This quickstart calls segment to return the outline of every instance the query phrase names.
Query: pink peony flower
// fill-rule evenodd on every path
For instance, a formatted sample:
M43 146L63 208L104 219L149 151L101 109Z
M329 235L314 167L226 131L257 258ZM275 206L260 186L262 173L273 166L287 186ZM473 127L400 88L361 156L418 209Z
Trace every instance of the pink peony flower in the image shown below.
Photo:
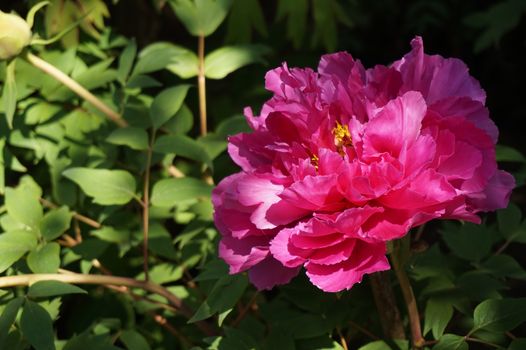
M388 67L378 66L367 70L349 54L342 52L323 56L316 72L310 69L288 68L286 64L266 73L266 88L275 95L263 105L259 118L248 107L244 113L253 132L235 135L229 138L229 154L243 170L224 179L213 192L216 224L222 235L218 255L228 263L232 274L247 271L252 282L258 289L269 289L276 285L288 283L303 266L310 281L324 291L335 292L350 288L366 274L389 269L385 242L402 237L412 228L436 218L479 222L478 212L506 207L515 181L511 175L496 168L495 149L498 132L485 107L485 93L462 61L424 54L422 39L417 36L412 42L412 51Z

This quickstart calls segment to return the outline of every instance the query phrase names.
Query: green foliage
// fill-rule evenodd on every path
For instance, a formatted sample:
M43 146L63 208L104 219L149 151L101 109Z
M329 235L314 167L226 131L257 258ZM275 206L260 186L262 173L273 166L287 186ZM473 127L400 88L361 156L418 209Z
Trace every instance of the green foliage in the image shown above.
M251 130L241 113L244 106L259 106L269 96L264 90L264 72L286 61L299 66L313 66L325 51L347 50L367 60L390 60L404 50L401 38L420 33L440 41L425 40L430 53L440 44L469 61L473 41L480 60L484 54L506 57L506 68L519 59L494 47L514 38L525 10L522 0L502 0L488 7L467 3L455 9L448 2L411 0L407 4L334 0L54 0L40 11L30 14L34 36L28 49L10 62L0 63L0 300L0 349L120 350L180 349L261 350L364 350L411 349L411 339L385 338L367 277L350 291L330 295L313 287L303 275L271 291L256 291L246 274L230 275L228 266L218 257L219 232L213 223L212 192L218 181L237 170L226 154L228 136ZM424 229L420 241L404 240L404 259L416 299L427 350L463 350L477 346L516 350L525 349L526 303L520 292L526 280L525 260L521 253L526 240L526 223L522 213L524 201L520 188L508 208L484 216L481 225L462 222L433 222ZM122 127L109 120L108 114L29 62L26 52L37 55L83 86L100 102L126 122ZM496 159L515 176L519 187L526 182L526 157L519 138L512 146L497 145ZM490 90L504 85L487 83L489 109L510 119L524 110L507 111L517 98L506 96L504 109L489 104L496 99ZM497 65L489 61L468 62L473 75L492 82ZM206 82L207 135L200 134L200 100L198 76ZM410 334L405 308L394 272L389 274L406 335ZM35 1L1 3L3 7L25 13ZM195 36L206 37L205 53L199 58ZM511 137L506 125L514 120L497 120L503 138Z

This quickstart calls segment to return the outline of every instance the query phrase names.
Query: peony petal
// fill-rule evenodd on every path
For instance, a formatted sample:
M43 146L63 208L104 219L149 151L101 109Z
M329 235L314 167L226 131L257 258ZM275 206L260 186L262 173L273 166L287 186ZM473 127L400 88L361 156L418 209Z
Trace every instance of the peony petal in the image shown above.
M250 269L248 274L251 282L255 285L258 290L271 290L274 286L286 284L299 273L300 267L292 268L288 268L284 266L278 261L270 256Z

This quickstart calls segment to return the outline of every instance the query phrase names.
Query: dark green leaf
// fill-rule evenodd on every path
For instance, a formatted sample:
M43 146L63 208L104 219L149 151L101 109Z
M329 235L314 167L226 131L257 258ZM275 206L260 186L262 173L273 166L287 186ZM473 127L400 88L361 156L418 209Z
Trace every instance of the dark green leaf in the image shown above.
M221 313L234 307L248 285L248 280L246 276L242 275L227 275L218 280L215 284L207 299L203 302L193 317L187 322L191 323L199 321L210 317L216 313Z
M54 334L52 322L52 319L46 310L41 306L27 299L24 306L20 321L20 327L25 339L37 350L55 350L54 341Z
M17 316L19 310L23 303L24 299L19 297L9 301L5 307L0 315L0 349L7 349L5 346L9 331L15 320Z
M166 135L158 138L154 145L153 150L160 153L174 154L207 164L209 167L213 167L211 161L204 147L195 140L184 135Z
M182 178L164 179L157 182L153 187L151 199L152 204L159 207L172 207L179 203L178 202L201 197L209 197L211 193L212 187L202 181L188 177Z
M48 281L40 281L35 283L30 286L28 291L27 296L31 298L45 298L55 296L59 296L69 294L87 294L86 291L74 285L68 284L62 282L50 280Z
M110 134L106 140L107 142L118 145L124 145L136 150L144 150L148 149L149 144L148 140L148 136L147 132L143 129L134 127L126 127L117 129Z
M126 171L120 170L92 169L91 168L71 168L63 172L63 175L78 184L87 195L94 198L94 202L103 205L111 205L126 204L132 199L137 197L135 193L136 183L132 175Z
M73 214L69 210L67 207L62 207L58 209L54 209L49 212L45 214L40 224L40 231L42 235L47 241L51 241L57 238L63 234L70 226L71 219Z
M442 301L439 299L429 299L426 305L424 322L424 336L431 330L434 338L437 339L441 338L447 325L451 319L453 315L453 308L451 304L447 302Z
M499 161L519 162L523 163L526 162L526 157L519 151L511 147L502 145L496 145L496 160Z
M167 89L163 91L155 97L150 108L150 115L154 127L158 128L166 122L176 114L182 106L190 85L179 85Z
M476 225L471 223L467 223L460 226L456 225L445 225L445 229L441 232L446 243L455 255L463 259L474 261L478 261L489 254L491 249L491 233L485 225ZM477 244L473 244L473 242L477 242Z
M121 333L120 338L123 343L124 343L128 350L149 350L151 349L146 339L141 334L136 331L132 330L126 330Z
M35 273L56 273L60 265L60 248L59 244L54 242L50 242L45 245L39 249L33 251L29 253L27 259L27 263L31 270Z
M262 9L258 0L234 0L227 24L227 33L225 41L229 43L248 43L251 41L252 33L252 29L254 29L261 35L266 37L268 35L265 21Z
M261 45L239 45L237 46L228 46L222 47L208 54L205 59L205 74L207 78L214 79L221 79L236 70L246 65L257 62L261 63L265 63L263 56L269 53L271 51L268 47Z
M508 346L507 350L522 350L526 349L526 338L521 338L513 340L509 347Z
M295 48L299 48L301 45L306 32L307 19L309 7L309 2L306 0L279 0L276 19L280 20L288 16L287 25L287 37L291 39Z
M484 301L477 306L474 311L474 329L484 329L497 332L501 332L508 331L513 329L523 322L526 322L526 298L522 298L518 299L492 299Z
M514 258L508 255L500 254L501 255L492 256L485 261L482 265L482 268L487 270L488 272L497 277L508 277L526 280L526 272Z
M125 82L130 74L137 51L137 47L136 43L134 39L131 39L128 44L122 53L119 58L119 67L117 73L118 78L121 82Z
M468 345L463 336L460 336L452 334L446 334L441 337L439 341L433 348L433 350L467 350L469 349Z
M184 134L188 133L192 129L194 122L194 117L191 111L186 104L183 104L179 110L174 117L169 120L168 122L164 124L163 129L168 130L174 134Z

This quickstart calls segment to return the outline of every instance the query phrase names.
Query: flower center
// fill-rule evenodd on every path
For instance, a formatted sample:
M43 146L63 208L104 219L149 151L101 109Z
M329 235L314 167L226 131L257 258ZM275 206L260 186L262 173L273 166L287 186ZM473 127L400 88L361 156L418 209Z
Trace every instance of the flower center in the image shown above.
M352 138L349 129L347 125L343 125L341 124L337 121L335 126L332 130L332 132L334 136L334 143L337 148L339 153L342 155L344 155L343 147L348 147L352 146Z
M313 154L310 159L311 159L311 164L316 168L314 169L318 170L318 165L319 159L317 155L315 154Z

